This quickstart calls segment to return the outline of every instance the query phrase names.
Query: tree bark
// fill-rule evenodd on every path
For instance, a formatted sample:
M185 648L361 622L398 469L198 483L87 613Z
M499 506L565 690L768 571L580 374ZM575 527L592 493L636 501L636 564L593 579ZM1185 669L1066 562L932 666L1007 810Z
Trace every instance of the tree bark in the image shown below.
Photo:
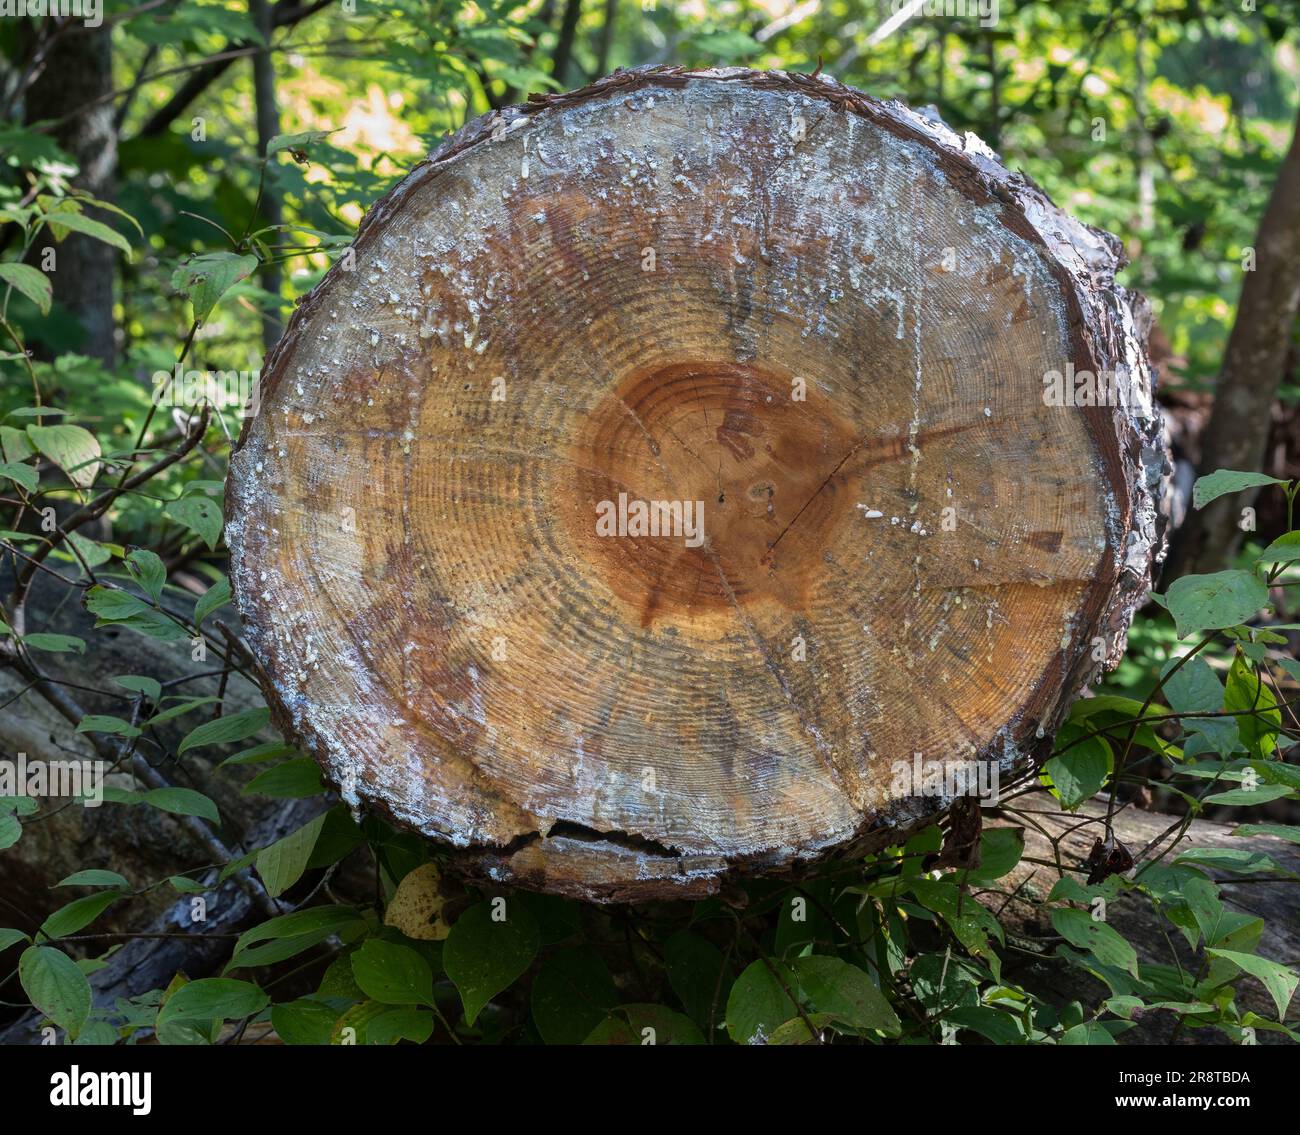
M1203 440L1199 471L1204 475L1221 468L1248 471L1262 470L1272 417L1272 408L1286 372L1292 330L1300 304L1300 118L1291 145L1281 165L1255 240L1256 270L1245 273L1237 311L1216 388L1214 406ZM1184 574L1215 571L1229 564L1244 535L1237 522L1241 508L1254 498L1234 493L1191 513L1178 533L1164 575L1168 582Z
M271 37L275 26L273 12L268 0L249 0L250 18L265 40L267 48L252 57L256 124L259 158L266 158L268 144L280 131L274 64L270 50ZM261 215L269 226L283 224L283 213L277 189L269 180L270 168L268 163L267 179L264 183L260 206ZM268 353L279 338L282 330L278 310L270 310L262 314L262 335L264 348ZM260 286L278 300L281 294L282 274L279 265L264 263L259 273Z
M728 872L784 872L821 857L885 846L939 816L952 798L908 782L916 754L1006 778L1040 757L1077 691L1117 657L1163 539L1155 505L1167 462L1151 397L1142 305L1114 282L1119 243L1070 219L978 143L908 111L812 76L665 67L618 73L588 88L483 117L449 140L368 215L356 242L356 271L335 270L297 310L264 373L261 406L232 461L227 508L233 584L278 722L314 753L343 794L449 845L465 871L544 890L610 901L715 893ZM1120 404L1052 403L1043 376L1068 370L1129 375ZM655 529L637 528L635 503L663 505Z
M114 201L117 155L117 135L111 101L98 101L113 90L110 24L97 28L79 28L60 36L26 96L26 121L65 120L52 137L73 160L80 169L72 184L100 200ZM39 265L46 243L56 249L56 269L50 273L54 301L77 318L86 335L78 350L112 367L116 356L113 298L117 252L110 246L84 234L70 233L59 243L44 239L32 252ZM90 110L76 113L89 104Z

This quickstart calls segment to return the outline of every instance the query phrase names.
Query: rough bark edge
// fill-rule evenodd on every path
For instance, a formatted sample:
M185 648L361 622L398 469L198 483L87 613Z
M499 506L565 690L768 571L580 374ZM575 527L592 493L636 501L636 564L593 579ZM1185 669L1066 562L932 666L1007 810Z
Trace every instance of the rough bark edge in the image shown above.
M1010 232L1036 245L1062 289L1074 358L1093 371L1127 374L1131 406L1083 409L1107 474L1107 544L1096 585L1089 589L1072 642L1044 672L1031 696L974 758L996 762L1004 778L1022 774L1050 755L1052 738L1080 692L1121 660L1133 614L1148 598L1154 568L1166 555L1166 517L1160 507L1173 470L1154 394L1156 375L1145 350L1151 320L1145 299L1116 283L1114 274L1128 262L1117 237L1068 217L1029 177L1007 170L993 151L971 132L960 137L938 118L923 116L896 99L885 103L826 76L740 68L696 69L666 65L620 70L578 91L530 96L527 103L485 113L446 138L395 187L368 210L352 245L358 252L411 195L473 147L518 129L545 111L648 88L679 89L695 81L734 82L816 98L932 152L951 183L978 205L1001 204L1001 220ZM797 872L822 861L863 854L903 840L939 819L953 801L945 796L897 801L889 811L868 817L847 840L734 857L668 854L624 833L592 833L590 840L523 832L508 845L450 847L451 862L463 873L490 883L522 886L602 903L716 895L728 876ZM298 336L338 271L337 266L304 298L263 368L260 395L268 400L281 382ZM258 677L278 728L301 743L331 777L329 748L309 722L298 723L270 675L259 665ZM237 606L251 632L257 623L244 598L254 589L245 585L238 539L234 542L231 572ZM241 502L233 459L226 498L227 520L236 519ZM401 826L404 822L386 800L361 795L368 804ZM1093 637L1105 638L1104 662L1092 661ZM246 418L234 454L247 443L254 418Z

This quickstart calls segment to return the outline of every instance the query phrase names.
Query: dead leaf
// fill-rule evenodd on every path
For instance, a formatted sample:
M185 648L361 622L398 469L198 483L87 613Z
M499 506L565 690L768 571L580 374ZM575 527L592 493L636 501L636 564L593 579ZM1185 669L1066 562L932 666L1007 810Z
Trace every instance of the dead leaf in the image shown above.
M450 888L445 888L438 864L430 862L413 870L402 879L385 914L385 924L396 929L409 938L420 940L441 940L448 936L450 929L446 907L453 896Z

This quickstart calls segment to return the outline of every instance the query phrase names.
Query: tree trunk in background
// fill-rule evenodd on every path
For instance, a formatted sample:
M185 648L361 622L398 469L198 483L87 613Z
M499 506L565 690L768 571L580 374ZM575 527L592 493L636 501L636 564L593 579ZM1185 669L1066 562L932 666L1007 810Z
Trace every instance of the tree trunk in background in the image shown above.
M563 87L566 82L565 77L570 64L576 29L581 13L581 0L567 0L554 52L552 76Z
M1272 407L1284 378L1293 325L1300 303L1300 120L1283 162L1255 239L1256 269L1245 274L1237 312L1217 384L1212 415L1204 437L1199 472L1203 475L1220 468L1250 471L1261 470L1272 418ZM1234 493L1189 514L1176 539L1164 576L1166 584L1181 575L1219 570L1226 565L1239 547L1243 534L1237 523L1240 508L1251 499Z
M612 44L618 5L617 0L606 0L604 9L603 20L598 41L597 58L595 72L597 77L603 76L608 70L608 61Z
M112 101L97 101L112 91L111 26L106 23L97 29L81 28L60 36L26 98L25 117L28 122L67 118L51 135L58 144L76 163L80 170L72 184L102 200L114 200L117 144ZM35 263L40 263L41 249L52 245L57 251L56 270L50 273L55 303L75 315L87 333L79 351L112 366L116 356L113 309L116 252L110 246L83 234L70 233L57 245L47 233L39 237L34 253ZM92 212L96 219L112 222L110 217Z
M252 21L268 44L268 49L252 56L259 158L265 158L267 144L280 132L273 60L269 48L274 22L271 6L267 0L250 0L249 8ZM277 192L270 182L270 161L260 210L267 224L276 225L283 223L283 211ZM265 350L269 352L279 338L282 330L278 309L262 313L262 337ZM262 266L259 277L262 288L278 299L281 293L282 275L279 265Z

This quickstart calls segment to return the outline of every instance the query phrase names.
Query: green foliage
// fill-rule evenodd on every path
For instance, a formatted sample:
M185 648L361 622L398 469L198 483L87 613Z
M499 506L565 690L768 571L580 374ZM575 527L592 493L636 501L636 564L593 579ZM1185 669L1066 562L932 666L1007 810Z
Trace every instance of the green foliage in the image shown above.
M445 946L443 960L447 975L459 990L464 1007L466 1024L472 1026L483 1008L492 998L505 989L528 968L540 947L540 936L535 920L523 904L498 899L491 903L480 903L467 910L453 926Z
M101 635L128 632L210 657L221 683L195 688L184 673L103 676L103 698L68 724L120 770L104 801L215 838L232 835L213 797L318 800L322 811L286 837L213 859L185 857L159 879L129 879L96 863L53 885L85 889L25 931L0 928L0 940L30 1007L78 1043L214 1044L229 1029L268 1020L284 1043L807 1044L1112 1044L1148 1013L1242 1040L1251 1028L1282 1031L1299 980L1293 966L1262 956L1263 925L1224 902L1223 879L1296 881L1269 854L1176 841L1122 869L1025 858L1034 823L1005 785L1002 818L982 831L978 866L934 867L943 839L936 827L875 855L828 865L803 879L746 882L702 903L610 909L453 882L439 851L333 799L314 762L274 734L266 707L227 713L226 681L253 673L238 646L222 544L222 481L242 411L237 398L187 398L184 372L259 372L263 316L282 316L350 246L362 212L447 132L494 105L650 59L830 70L846 82L937 109L955 129L979 131L1071 210L1140 248L1127 277L1153 298L1175 384L1198 389L1217 373L1254 224L1285 148L1296 95L1276 5L1251 20L1194 5L1116 8L1099 0L1005 6L997 33L917 18L870 45L872 5L846 25L844 5L809 6L787 25L750 0L731 10L619 4L615 34L605 43L602 5L582 6L567 73L553 73L558 34L536 1L516 8L451 0L393 0L345 21L304 18L292 29L295 50L330 62L281 90L281 133L260 145L249 117L251 81L238 62L193 105L207 132L184 118L147 129L174 92L174 75L234 45L263 41L242 6L186 0L122 18L112 43L122 129L116 201L89 197L46 126L0 121L0 374L0 487L5 571L60 572L96 622L87 639L33 623L31 606L8 601L0 611L0 648L35 686L64 656L95 656ZM1190 815L1240 817L1234 834L1300 845L1300 828L1247 810L1300 797L1289 734L1297 719L1279 678L1300 679L1275 602L1296 580L1300 535L1289 522L1224 572L1176 579L1136 623L1126 658L1104 691L1076 702L1036 777L1100 845L1112 832L1097 795L1142 784ZM218 976L172 983L111 1007L93 1010L89 977L111 957L87 928L128 924L140 895L198 898L229 878L283 912L233 936ZM81 351L86 332L39 262L80 239L115 255L120 357L109 363ZM1029 949L1039 964L1090 983L1092 1001L1056 1003L1017 984L1003 958ZM1146 910L1190 954L1149 961L1103 914L1113 903ZM168 777L218 748L238 794L131 778L138 757ZM1195 508L1231 492L1281 488L1290 514L1297 486L1259 473L1217 470L1195 483ZM436 879L437 924L388 917L400 884L418 870ZM45 817L29 797L0 797L0 851ZM1137 141L1153 143L1154 216L1141 219ZM1028 900L1042 917L1037 940L1010 937L1005 911ZM357 876L375 880L373 896L336 901L332 887ZM13 36L0 46L15 84L28 72ZM1137 58L1145 62L1145 113L1135 101ZM1245 1007L1261 988L1275 1018ZM1049 882L1026 900L1030 868Z

